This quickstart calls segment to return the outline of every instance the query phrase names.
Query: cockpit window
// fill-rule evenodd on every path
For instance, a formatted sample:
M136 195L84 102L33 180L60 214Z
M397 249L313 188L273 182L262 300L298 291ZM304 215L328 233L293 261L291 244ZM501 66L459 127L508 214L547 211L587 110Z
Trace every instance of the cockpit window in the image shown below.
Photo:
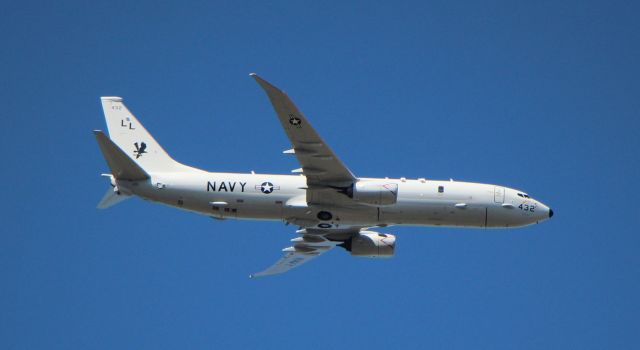
M527 194L519 193L516 194L519 196L525 198L530 198Z

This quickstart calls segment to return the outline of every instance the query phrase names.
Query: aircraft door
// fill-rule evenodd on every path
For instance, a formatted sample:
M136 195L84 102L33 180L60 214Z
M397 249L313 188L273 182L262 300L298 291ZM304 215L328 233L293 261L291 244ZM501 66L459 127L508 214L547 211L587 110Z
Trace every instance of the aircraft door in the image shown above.
M494 195L494 199L495 203L504 203L505 191L504 187L496 186L495 185Z

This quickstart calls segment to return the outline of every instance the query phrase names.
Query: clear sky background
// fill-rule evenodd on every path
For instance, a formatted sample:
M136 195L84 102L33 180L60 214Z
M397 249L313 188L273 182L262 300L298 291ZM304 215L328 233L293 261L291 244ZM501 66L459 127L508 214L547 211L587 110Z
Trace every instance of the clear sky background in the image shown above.
M234 2L196 1L3 2L0 14L1 51L0 58L0 148L2 185L0 251L0 349L350 348L513 349L639 349L640 280L639 193L640 32L639 5L632 1L491 1L487 2L427 1L394 3L278 1ZM90 131L106 128L98 96L119 95L176 160L212 171L287 173L299 164L280 153L290 146L264 93L247 74L254 71L286 90L344 162L359 176L449 179L494 183L521 189L555 209L552 221L516 230L391 227L383 231L398 235L397 256L389 260L358 259L339 249L287 274L252 281L247 276L275 262L295 230L277 222L219 221L134 199L102 212L94 208L109 184L99 174L108 170Z

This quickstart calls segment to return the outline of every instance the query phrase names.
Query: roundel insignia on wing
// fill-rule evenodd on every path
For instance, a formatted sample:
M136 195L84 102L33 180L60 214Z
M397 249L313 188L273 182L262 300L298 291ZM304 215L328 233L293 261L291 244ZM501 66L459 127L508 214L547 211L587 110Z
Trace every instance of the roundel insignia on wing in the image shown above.
M289 122L290 124L299 128L301 127L302 121L301 119L296 116L292 114L289 114Z

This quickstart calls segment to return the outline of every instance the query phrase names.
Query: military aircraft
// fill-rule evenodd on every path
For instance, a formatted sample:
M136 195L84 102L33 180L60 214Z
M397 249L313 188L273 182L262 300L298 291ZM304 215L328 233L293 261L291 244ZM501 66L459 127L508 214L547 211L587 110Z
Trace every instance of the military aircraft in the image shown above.
M94 131L99 146L110 170L105 176L110 178L111 186L97 207L106 208L133 196L219 219L277 220L297 226L297 236L276 263L263 271L250 275L255 277L282 273L300 265L338 246L359 257L390 257L394 255L396 239L392 234L375 232L371 229L396 225L444 226L488 228L513 228L538 223L554 216L551 209L522 191L497 185L444 180L393 178L367 178L355 176L319 135L285 92L253 73L250 74L265 91L292 146L282 153L295 156L302 167L291 172L295 175L282 175L250 173L220 173L204 171L180 163L172 159L123 103L121 97L100 97L110 137L99 130Z

